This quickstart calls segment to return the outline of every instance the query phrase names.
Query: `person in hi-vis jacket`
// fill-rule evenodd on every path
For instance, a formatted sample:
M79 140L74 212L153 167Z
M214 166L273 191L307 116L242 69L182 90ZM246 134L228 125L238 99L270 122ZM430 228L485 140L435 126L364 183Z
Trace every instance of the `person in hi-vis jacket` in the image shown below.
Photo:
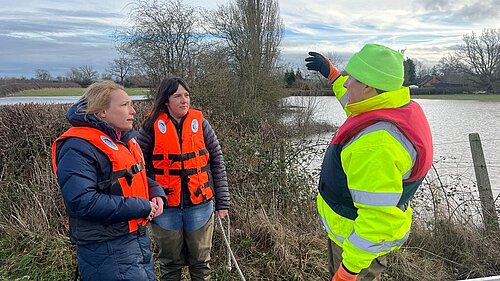
M412 210L409 203L431 166L433 157L432 137L429 125L424 113L418 103L410 99L409 88L402 86L404 79L403 57L401 53L384 46L376 44L366 44L363 48L352 56L346 66L344 75L339 72L328 58L316 52L310 52L305 64L309 70L319 71L332 85L334 94L346 112L348 117L335 134L324 156L318 189L317 206L321 220L328 234L328 252L329 270L334 281L361 280L377 280L386 266L386 254L400 247L408 239L412 218Z

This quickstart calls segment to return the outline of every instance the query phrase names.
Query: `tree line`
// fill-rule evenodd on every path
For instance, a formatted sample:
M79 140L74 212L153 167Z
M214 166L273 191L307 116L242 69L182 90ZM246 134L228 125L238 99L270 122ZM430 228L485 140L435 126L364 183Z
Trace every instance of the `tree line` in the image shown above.
M431 66L427 66L421 61L415 58L408 57L404 60L405 74L404 85L408 86L417 85L426 77L434 75L438 77L446 85L455 87L460 86L492 94L496 93L500 94L500 29L484 29L480 35L474 32L463 35L463 43L459 45L447 55L441 58L437 65ZM285 70L284 76L285 87L307 89L312 85L306 81L316 77L308 77L303 74L303 70L297 68L296 70L292 69ZM336 65L345 65L344 61L334 54L326 54L332 61ZM329 87L324 82L322 87ZM404 54L405 50L399 50Z
M129 28L115 31L114 38L120 57L110 62L108 67L101 75L90 65L71 68L65 77L53 78L47 70L39 69L35 71L35 78L41 80L73 81L78 83L84 87L99 79L112 79L126 86L149 86L153 89L162 78L174 74L185 78L189 81L199 81L199 77L208 79L214 84L214 79L222 81L221 87L237 87L238 96L226 98L239 100L241 95L249 99L264 97L269 91L264 85L275 83L288 87L306 89L323 84L318 77L314 77L299 68L294 70L277 64L280 53L279 47L283 36L283 25L279 12L279 1L236 0L212 10L192 7L179 0L157 1L138 0L130 4L131 9L129 16L131 24ZM416 85L425 77L435 75L448 84L459 84L490 93L498 93L500 81L500 29L484 29L481 34L472 33L463 35L463 42L440 60L438 64L431 67L416 58L406 57L405 62L405 86ZM336 65L341 66L345 64L336 54L328 53L327 55ZM238 83L223 82L224 79L230 79Z

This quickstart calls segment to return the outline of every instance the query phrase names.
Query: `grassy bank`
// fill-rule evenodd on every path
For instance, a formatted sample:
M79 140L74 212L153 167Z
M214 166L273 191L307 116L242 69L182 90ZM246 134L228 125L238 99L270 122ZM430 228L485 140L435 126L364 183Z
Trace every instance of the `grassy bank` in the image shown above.
M10 95L11 96L81 96L86 89L84 88L52 88L50 89L44 89L28 90L20 92ZM149 89L141 88L127 88L126 91L129 95L145 95L149 93Z
M500 102L500 93L492 94L455 94L447 92L444 94L428 94L430 93L422 94L418 94L411 92L411 98L416 99L429 99L452 100L472 100L487 101ZM309 96L313 95L318 96L332 96L333 94L331 89L326 89L322 88L322 89L309 90L305 90L287 89L287 94L293 96Z
M55 88L53 89L46 89L28 90L20 92L10 95L11 96L81 96L84 92L86 88ZM451 100L472 100L487 101L500 102L500 95L488 95L484 94L476 95L412 95L411 97L415 99L428 99ZM145 95L149 93L149 89L143 88L127 88L126 91L129 95ZM331 92L329 90L328 94L329 96Z
M232 249L247 280L328 280L326 261L326 237L317 216L314 197L318 174L306 169L305 157L323 153L315 143L304 140L305 135L296 135L305 131L306 127L290 129L262 118L257 128L250 129L235 116L226 113L208 116L220 139L225 156L232 199L231 220L231 235ZM68 105L15 105L2 107L0 114L0 271L0 280L71 280L75 264L74 250L68 241L64 208L59 189L51 171L50 158L50 146L53 140L69 126L63 117ZM465 212L461 209L446 210L447 194L451 187L456 194L461 187L454 183L444 186L431 174L421 188L414 204L416 221L409 240L402 249L391 254L389 267L382 280L400 281L411 280L453 280L487 276L500 274L500 234L484 234L481 227L456 215ZM227 273L225 251L220 230L216 228L212 266L214 271L213 280L239 280L235 270ZM151 104L145 101L134 103L138 113L137 119L142 121ZM479 202L470 201L466 203L478 208ZM428 210L428 215L421 214Z

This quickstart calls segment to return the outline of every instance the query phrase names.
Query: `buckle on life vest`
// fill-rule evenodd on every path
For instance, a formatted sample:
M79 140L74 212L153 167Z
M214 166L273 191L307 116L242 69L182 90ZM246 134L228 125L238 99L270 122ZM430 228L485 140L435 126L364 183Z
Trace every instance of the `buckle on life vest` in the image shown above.
M203 202L204 204L207 200L206 194L203 194L202 191L202 186L199 186L195 192L194 194L196 198L197 197L201 195L203 200Z
M133 165L128 169L119 170L115 172L113 172L111 180L115 180L120 178L124 176L129 186L132 184L132 180L134 176L134 175L138 173L144 169L144 163L140 162Z
M164 188L165 193L166 195L170 195L174 194L174 188Z
M144 166L142 162L138 162L140 163L137 163L131 166L130 171L133 173L131 174L136 174L143 170L144 168Z
M196 197L200 196L202 193L201 187L198 187L194 194L195 196Z
M185 161L193 158L197 156L198 155L194 152L188 152L190 153L176 154L168 154L168 158L172 163L176 162Z

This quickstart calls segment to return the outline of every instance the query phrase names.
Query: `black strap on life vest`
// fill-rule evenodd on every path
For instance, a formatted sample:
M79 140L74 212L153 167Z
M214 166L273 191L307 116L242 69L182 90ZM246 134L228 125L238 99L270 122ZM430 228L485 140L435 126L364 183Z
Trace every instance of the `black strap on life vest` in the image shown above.
M208 153L208 150L205 148L200 150L196 153L197 152L192 152L180 154L168 154L168 160L172 161L171 163L177 162L180 161L185 161L194 158L197 154L200 156L204 155ZM151 156L151 160L154 161L164 160L164 154L152 154Z
M141 162L132 165L130 169L124 169L116 171L112 173L110 179L100 182L97 185L97 189L100 193L107 194L111 194L112 188L115 183L117 183L117 179L122 178L120 177L125 177L128 185L132 185L132 180L135 174L139 173L141 171L145 168L143 163Z
M202 195L203 199L204 204L207 200L207 199L206 195L202 193L202 189L211 188L213 187L211 187L209 182L206 182L203 186L199 186L195 192L194 194L196 198L197 197L201 195Z
M210 167L211 166L207 165L202 167L201 168L200 172L199 170L195 168L181 169L171 169L168 171L169 175L178 176L187 176L192 175L203 172L209 171Z
M205 148L197 152L192 152L180 154L168 154L168 158L171 162L172 163L181 161L185 161L193 158L197 156L197 154L200 156L204 155L208 153L208 150Z
M152 154L151 156L151 160L153 161L158 160L162 160L164 159L164 155L162 154Z
M122 177L125 177L129 186L130 185L132 184L132 180L135 174L139 173L141 171L145 168L143 163L141 162L140 162L133 165L132 165L130 169L124 169L113 172L111 178L112 180L116 180Z

